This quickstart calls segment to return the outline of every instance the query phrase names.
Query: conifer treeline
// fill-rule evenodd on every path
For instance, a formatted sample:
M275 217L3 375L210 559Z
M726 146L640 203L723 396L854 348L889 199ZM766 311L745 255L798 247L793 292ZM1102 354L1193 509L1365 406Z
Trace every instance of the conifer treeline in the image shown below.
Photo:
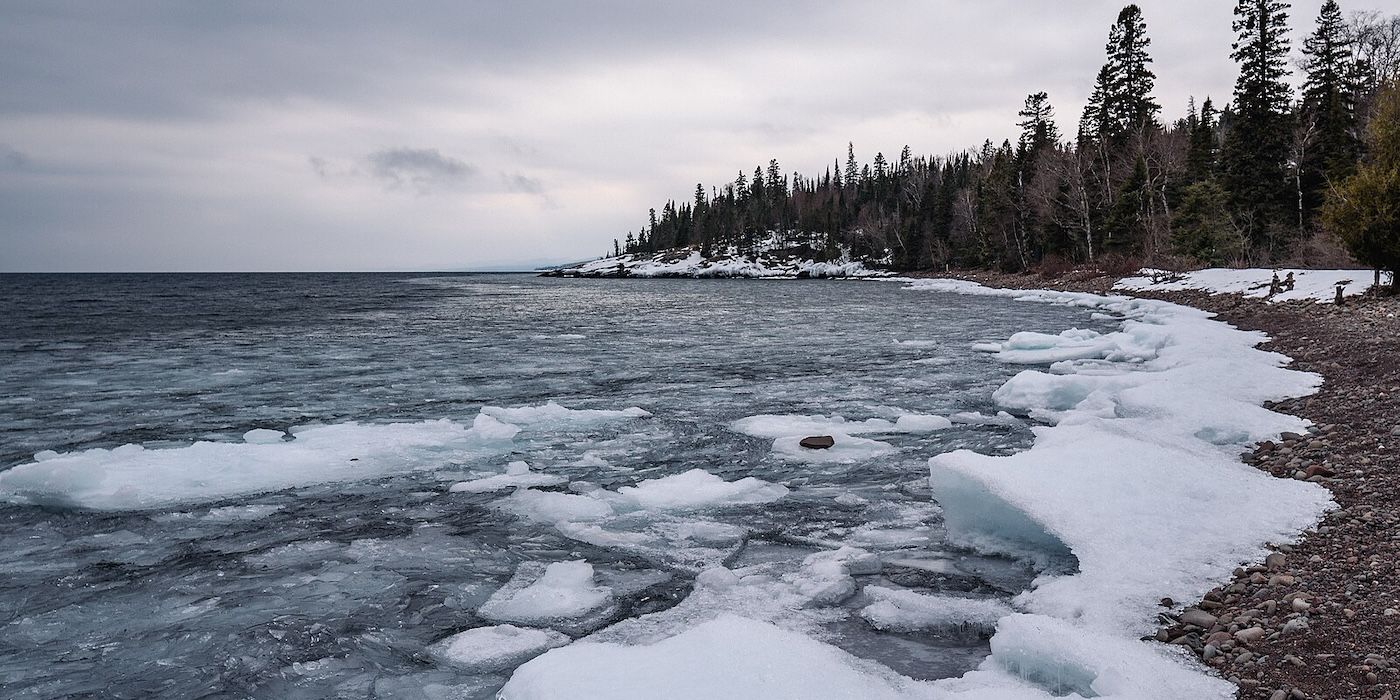
M820 175L784 174L776 159L719 187L697 185L691 202L667 202L639 232L615 243L615 252L644 253L695 245L706 255L716 247L736 247L746 253L770 234L833 258L843 247L857 257L888 258L896 268L993 267L1011 271L1027 269L1050 257L1088 263L1113 255L1152 258L1176 255L1209 264L1266 264L1282 259L1314 232L1329 189L1357 168L1369 106L1386 83L1400 79L1400 18L1360 12L1345 18L1334 0L1326 2L1297 62L1305 80L1298 100L1292 97L1287 1L1237 0L1232 54L1240 69L1231 104L1219 110L1208 96L1198 107L1193 100L1184 118L1163 124L1156 99L1147 24L1138 5L1124 7L1109 31L1106 58L1072 140L1061 139L1047 93L1030 94L1020 111L1020 138L942 157L912 155L907 145L893 161L878 153L868 165L857 162L853 144Z

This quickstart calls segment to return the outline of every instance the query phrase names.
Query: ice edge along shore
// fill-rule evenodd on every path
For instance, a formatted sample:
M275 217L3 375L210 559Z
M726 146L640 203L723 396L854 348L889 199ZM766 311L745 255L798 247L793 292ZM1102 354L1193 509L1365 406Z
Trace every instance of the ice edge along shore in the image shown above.
M1142 698L1232 698L1238 689L1178 649L1141 639L1153 632L1160 599L1197 600L1242 563L1263 560L1269 543L1292 541L1334 505L1328 491L1317 484L1275 479L1238 461L1239 452L1254 442L1307 428L1307 421L1263 409L1262 403L1313 394L1321 384L1319 375L1286 369L1289 357L1256 349L1266 335L1235 329L1207 312L1167 302L1070 292L996 289L958 280L912 280L909 290L988 295L1098 309L1123 321L1119 331L1103 335L1073 329L1057 335L1022 333L983 348L1004 362L1050 365L1021 372L993 395L998 404L1041 419L1031 450L997 458L961 450L930 458L930 480L953 542L982 551L1030 557L1067 550L1080 562L1077 574L1046 574L1013 601L1019 611L998 621L990 658L963 677L926 683L876 673L836 649L768 624L725 615L651 646L583 642L549 652L519 668L500 695L508 700L584 696L597 691L612 697L706 697L743 692L795 698L803 687L829 698L858 687L862 696L998 700L1063 697ZM693 672L696 666L732 669L721 678ZM633 673L638 667L668 672Z

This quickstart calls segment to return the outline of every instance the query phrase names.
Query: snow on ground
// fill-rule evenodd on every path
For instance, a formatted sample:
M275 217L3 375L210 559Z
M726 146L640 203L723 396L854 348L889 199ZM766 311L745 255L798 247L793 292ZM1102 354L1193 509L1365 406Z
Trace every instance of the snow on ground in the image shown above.
M855 278L888 277L891 273L867 265L867 261L853 260L848 251L842 251L833 262L820 262L812 259L813 247L820 247L820 241L801 236L784 236L772 231L756 243L749 255L732 246L713 251L709 257L702 256L698 247L664 251L653 254L627 254L609 257L557 270L559 274L567 276L586 276L769 278ZM888 264L888 259L879 262Z
M1290 273L1294 274L1295 286L1291 291L1282 291L1268 299L1272 302L1310 300L1322 303L1334 302L1336 286L1343 285L1343 296L1355 296L1365 293L1372 285L1375 276L1373 270L1231 269L1207 269L1182 273L1146 268L1137 275L1119 280L1114 289L1129 291L1160 291L1203 290L1213 294L1236 293L1251 297L1268 297L1271 280L1276 272L1281 282Z
M472 674L489 673L512 668L550 649L568 644L572 640L558 631L516 627L508 624L503 624L470 629L443 639L427 647L426 653L439 662Z
M1314 524L1331 503L1327 490L1313 484L1273 478L1238 462L1237 455L1251 442L1307 428L1304 421L1260 408L1262 402L1313 393L1321 378L1285 368L1288 358L1254 348L1267 337L1212 320L1207 312L1163 302L1060 292L995 290L957 281L933 280L913 283L912 289L1003 295L1020 299L1099 308L1123 318L1121 331L1102 335L1071 331L1058 336L1018 334L998 349L1007 361L1050 360L1048 370L1024 370L993 394L998 404L1052 423L1037 428L1033 449L1001 458L961 450L931 458L931 484L943 509L950 539L982 550L1027 555L1069 552L1079 561L1078 573L1045 576L1014 601L1026 614L1001 621L988 664L1027 678L1026 668L1043 675L1053 657L1061 675L1082 677L1078 685L1106 698L1131 690L1145 697L1233 697L1233 686L1188 668L1189 664L1168 649L1136 640L1152 629L1159 599L1195 600L1240 564L1263 558L1266 542L1285 541Z

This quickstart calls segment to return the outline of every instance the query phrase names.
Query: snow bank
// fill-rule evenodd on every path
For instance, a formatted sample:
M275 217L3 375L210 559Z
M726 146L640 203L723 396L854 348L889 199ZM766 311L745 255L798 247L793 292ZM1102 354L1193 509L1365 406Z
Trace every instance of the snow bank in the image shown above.
M503 700L539 700L580 698L702 700L717 698L764 700L850 699L889 700L904 697L897 687L856 658L833 647L767 623L725 615L673 637L645 646L582 642L546 653L520 667L498 695Z
M629 254L608 257L556 270L553 274L564 276L596 277L603 276L718 278L859 278L888 277L893 273L870 266L878 264L888 265L889 261L865 261L853 259L848 251L842 250L835 261L819 262L811 258L813 249L822 247L820 239L804 240L771 232L756 243L750 254L744 254L734 245L712 251L710 257L704 257L698 248L668 250L649 255Z
M467 673L477 674L496 672L514 667L550 649L566 645L571 641L567 636L557 631L525 628L504 624L471 629L451 636L437 642L427 648L426 653L440 663L455 667Z
M1313 301L1330 304L1335 298L1335 288L1342 284L1344 297L1364 294L1372 285L1375 276L1373 270L1229 269L1209 269L1180 273L1147 268L1140 271L1139 275L1118 280L1114 289L1133 291L1162 291L1201 290L1214 294L1235 293L1250 297L1267 298L1272 278L1276 271L1281 282L1290 273L1294 273L1295 285L1293 290L1283 291L1269 298L1269 302L1296 301Z
M95 449L63 454L47 452L36 455L36 462L19 465L0 473L0 498L16 503L115 510L156 508L337 481L358 480L413 470L437 468L451 460L480 459L509 451L518 428L485 415L477 417L470 427L448 420L378 425L351 423L295 429L293 440L274 430L250 430L251 441L240 443L197 442L186 447L153 449L131 444L111 449Z
M995 295L1102 309L1123 319L1120 332L1019 335L998 348L1008 361L1051 360L1050 372L1026 369L993 394L997 403L1053 423L1036 428L1031 450L998 458L961 450L931 458L931 484L944 513L950 540L985 550L1053 557L1069 553L1079 562L1077 574L1046 573L1014 602L1028 614L1003 619L992 641L993 655L980 671L947 688L1029 682L1054 691L1106 697L1192 698L1233 697L1234 686L1209 676L1173 651L1137 640L1152 629L1159 599L1195 600L1242 563L1262 559L1267 542L1285 541L1314 524L1331 504L1327 491L1315 484L1274 478L1238 462L1237 455L1250 442L1306 428L1306 422L1260 408L1261 402L1310 394L1321 382L1316 375L1284 369L1288 358L1256 349L1266 336L1212 320L1210 313L1162 302L1061 292L994 290L959 281L914 282L913 289Z
M553 626L574 629L584 620L595 621L607 617L616 609L610 588L594 585L594 567L586 561L577 560L544 565L538 562L523 562L509 582L489 598L476 613L482 618L498 622L508 622L539 626Z
M567 483L567 477L531 472L529 463L522 461L509 462L505 473L468 481L454 483L449 489L450 492L483 493L518 487L552 486Z

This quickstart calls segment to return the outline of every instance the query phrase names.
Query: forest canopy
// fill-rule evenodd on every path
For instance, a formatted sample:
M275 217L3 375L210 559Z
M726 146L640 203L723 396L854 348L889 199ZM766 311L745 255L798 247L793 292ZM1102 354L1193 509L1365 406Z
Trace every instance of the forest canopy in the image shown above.
M785 173L776 158L723 184L697 184L690 200L670 201L650 211L645 226L614 243L614 253L644 254L693 245L706 254L718 247L750 253L765 239L799 241L819 258L852 257L886 261L896 269L992 268L1019 272L1052 260L1090 264L1108 258L1157 261L1175 259L1195 264L1271 265L1303 255L1324 238L1322 210L1341 184L1367 162L1367 131L1383 92L1400 80L1400 17L1364 11L1346 15L1334 0L1324 4L1298 52L1288 38L1290 4L1277 0L1237 0L1232 55L1240 71L1230 101L1221 107L1209 96L1189 102L1184 116L1167 122L1153 94L1156 80L1147 21L1137 4L1125 6L1108 29L1104 60L1074 134L1060 134L1049 94L1029 94L1018 114L1019 138L941 156L913 155L907 145L893 158L878 152L868 164L857 161L853 143L820 174ZM1302 88L1296 91L1291 81L1296 70Z

